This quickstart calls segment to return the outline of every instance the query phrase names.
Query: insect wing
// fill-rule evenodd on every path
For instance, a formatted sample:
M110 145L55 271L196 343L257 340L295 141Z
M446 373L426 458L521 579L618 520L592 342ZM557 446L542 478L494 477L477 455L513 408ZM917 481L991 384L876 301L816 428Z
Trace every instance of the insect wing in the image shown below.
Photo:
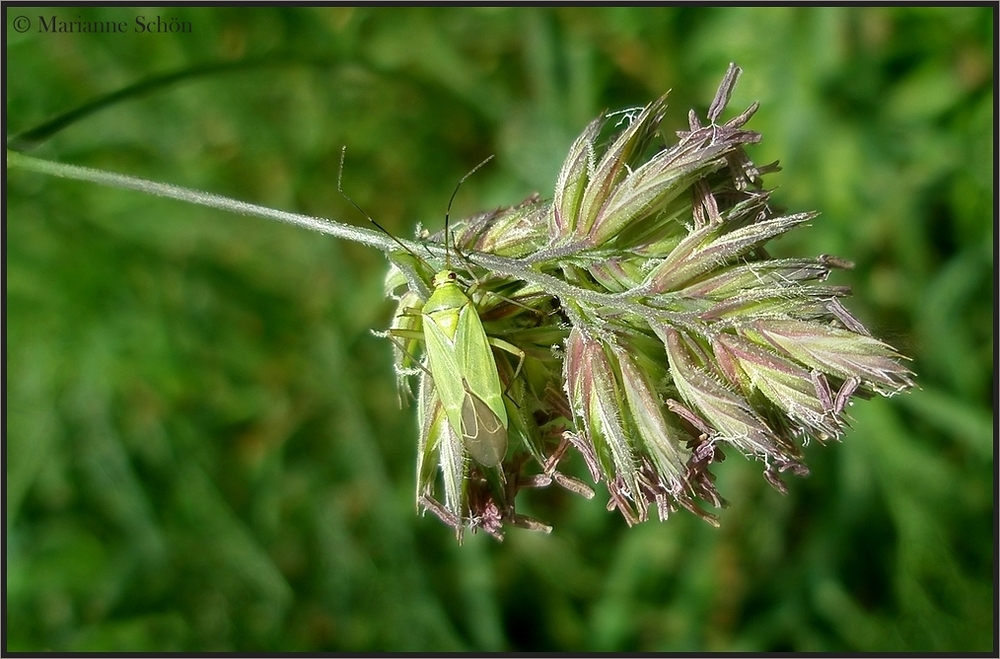
M487 467L494 467L500 465L507 451L507 431L500 419L485 402L468 389L461 410L461 431L466 448L474 460Z
M505 429L509 425L502 397L503 392L495 359L484 329L474 307L470 301L460 312L456 342L458 352L459 368L463 375L467 389L489 407Z
M457 433L461 427L461 409L466 394L463 382L463 376L455 350L455 341L448 337L434 318L425 315L423 325L428 365L434 380L434 385L447 414L449 421Z

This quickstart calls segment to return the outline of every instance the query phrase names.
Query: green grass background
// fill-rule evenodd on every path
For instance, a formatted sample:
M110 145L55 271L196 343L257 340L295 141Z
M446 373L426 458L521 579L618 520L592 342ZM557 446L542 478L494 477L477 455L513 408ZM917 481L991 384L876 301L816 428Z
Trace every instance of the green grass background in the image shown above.
M15 135L81 104L157 75L222 63L244 63L128 98L79 120L29 153L188 186L282 209L364 224L335 190L340 148L348 145L345 189L391 231L410 237L418 223L437 230L457 179L491 153L498 157L462 187L453 214L466 215L551 190L570 141L599 112L644 104L671 88L668 128L681 129L692 106L703 115L730 60L745 68L726 118L758 99L763 106L749 126L764 135L751 154L759 164L780 158L785 170L769 178L777 201L795 211L820 210L819 219L772 244L779 255L837 254L858 264L836 278L856 291L848 306L878 334L913 358L919 391L853 405L853 429L841 442L806 450L813 473L780 495L735 451L717 468L719 489L730 503L717 530L685 513L630 529L617 514L561 491L529 492L518 505L556 527L550 536L513 529L502 544L478 534L459 547L441 522L414 514L414 409L398 407L388 345L370 333L387 325L392 310L380 291L386 263L378 252L292 227L128 192L10 169L7 173L6 278L6 605L8 650L399 651L985 651L995 647L994 391L994 8L621 8L612 9L6 8L7 135ZM126 34L39 34L37 17L130 23ZM189 21L191 34L134 34L132 20L139 15ZM27 34L10 29L19 14L33 21Z

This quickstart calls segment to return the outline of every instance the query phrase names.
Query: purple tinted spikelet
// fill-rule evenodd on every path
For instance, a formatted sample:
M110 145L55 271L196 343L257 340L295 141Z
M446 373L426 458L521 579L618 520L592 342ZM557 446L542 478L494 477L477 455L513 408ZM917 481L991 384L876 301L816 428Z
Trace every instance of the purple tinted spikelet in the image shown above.
M825 283L832 270L850 268L850 262L830 256L772 259L764 248L769 241L817 217L815 213L782 214L773 210L761 177L777 166L755 166L743 149L761 136L743 128L757 109L756 103L723 124L719 122L741 70L731 65L703 123L692 110L688 127L671 144L661 132L667 97L661 97L644 108L597 119L574 142L560 172L552 202L534 196L519 205L477 215L452 227L451 239L469 295L491 340L508 416L510 449L502 465L486 468L472 460L442 410L424 352L419 310L432 287L431 278L445 262L423 263L406 254L396 254L386 288L399 302L389 334L396 347L396 369L401 379L419 378L417 503L454 527L460 539L464 529L482 529L500 539L508 524L544 531L549 527L514 510L519 490L556 484L573 493L590 497L592 489L562 471L570 450L579 455L594 481L607 487L609 509L618 510L630 525L646 521L652 508L662 520L681 507L717 524L702 507L725 504L712 482L711 465L723 459L726 446L763 463L765 480L782 491L781 472L806 475L802 447L809 441L839 438L847 425L845 411L852 397L891 396L912 386L912 376L894 349L876 339L842 304L850 289ZM487 254L517 259L559 287L541 285L482 264ZM445 244L443 232L426 238L429 243Z

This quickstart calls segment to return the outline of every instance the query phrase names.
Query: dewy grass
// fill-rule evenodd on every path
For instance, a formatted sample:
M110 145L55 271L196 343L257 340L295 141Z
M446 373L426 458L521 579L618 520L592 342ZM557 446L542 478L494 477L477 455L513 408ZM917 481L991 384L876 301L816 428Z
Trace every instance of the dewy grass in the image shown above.
M652 507L661 520L682 507L715 524L717 519L703 507L724 505L710 471L728 446L761 462L767 482L783 491L780 473L808 474L800 448L812 438L822 442L841 436L851 398L898 394L913 384L900 354L876 339L840 302L850 289L823 283L831 271L851 264L834 257L772 259L764 244L815 217L814 213L777 214L761 178L776 166L756 167L743 148L761 137L745 128L757 105L719 124L740 70L731 65L703 122L692 111L687 129L672 142L661 133L667 98L657 99L639 112L594 120L571 146L550 202L533 197L516 206L474 216L419 243L398 241L378 232L262 207L176 186L36 159L8 150L7 166L106 184L298 225L383 250L392 262L385 288L398 307L387 336L394 344L397 376L405 395L416 397L418 416L416 496L419 507L434 513L457 531L482 529L500 539L507 524L548 531L548 525L515 512L519 490L556 483L575 494L593 496L591 487L560 470L569 451L576 451L629 525L647 520ZM476 355L464 355L462 340L449 353L463 368L436 368L425 340L426 306L441 270L451 272L470 304L462 310L490 343L492 360L479 340ZM468 423L507 417L504 443L497 428L488 445L498 453L471 455ZM475 407L477 382L496 380L503 392L498 400ZM471 395L472 405L456 394L447 407L438 392L444 390Z

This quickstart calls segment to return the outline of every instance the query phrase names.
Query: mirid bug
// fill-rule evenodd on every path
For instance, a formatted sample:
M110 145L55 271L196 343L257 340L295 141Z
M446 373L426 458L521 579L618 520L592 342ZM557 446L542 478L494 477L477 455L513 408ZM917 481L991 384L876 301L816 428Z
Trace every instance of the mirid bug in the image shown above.
M473 302L459 284L455 271L445 269L435 275L432 282L435 289L422 308L423 333L429 370L449 421L474 460L487 467L499 466L506 452L508 420L502 397L503 392L490 343Z
M450 264L448 215L459 186L485 163L487 159L461 179L450 200L446 214L444 235L446 267L432 277L432 292L420 310L421 328L419 332L409 329L390 330L390 334L403 338L422 338L427 359L423 367L432 378L435 392L443 407L448 422L473 460L485 467L499 467L507 453L509 420L503 399L504 394L492 345L520 358L512 380L517 377L524 359L524 352L508 342L487 336L477 309L470 295L474 287L464 287ZM376 226L389 235L377 222L344 195L362 213ZM423 261L404 245L399 243L414 258Z

